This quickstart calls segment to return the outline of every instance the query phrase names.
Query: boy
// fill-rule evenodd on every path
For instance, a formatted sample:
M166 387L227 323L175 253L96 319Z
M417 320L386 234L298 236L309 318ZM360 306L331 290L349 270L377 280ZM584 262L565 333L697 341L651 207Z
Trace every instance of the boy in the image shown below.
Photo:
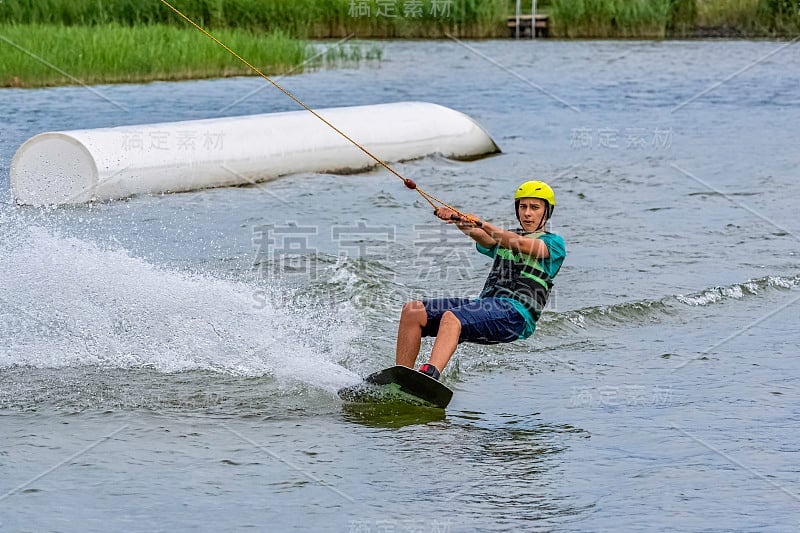
M413 368L420 350L421 336L436 336L429 363L420 366L419 371L437 380L461 341L489 344L509 342L529 337L533 332L555 278L566 255L564 241L560 236L545 231L545 224L552 215L555 204L554 192L545 182L529 180L518 188L515 195L515 210L521 229L508 231L468 215L475 223L460 218L450 209L438 208L435 215L448 223L455 223L462 232L474 240L478 251L495 260L479 298L442 298L408 302L402 309L396 348L396 364Z

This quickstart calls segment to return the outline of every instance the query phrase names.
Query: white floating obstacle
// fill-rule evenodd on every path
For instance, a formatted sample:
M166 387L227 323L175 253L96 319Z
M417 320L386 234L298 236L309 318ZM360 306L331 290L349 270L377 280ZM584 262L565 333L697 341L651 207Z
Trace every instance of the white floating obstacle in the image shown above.
M291 112L134 126L44 133L32 137L19 148L12 161L10 174L13 196L18 203L29 205L70 204L124 198L135 194L176 192L261 182L283 175L302 172L350 173L376 166L376 162L307 111ZM419 102L403 102L388 104L322 109L316 112L385 162L401 161L437 154L456 159L469 159L500 151L493 140L473 119L459 112L435 104Z

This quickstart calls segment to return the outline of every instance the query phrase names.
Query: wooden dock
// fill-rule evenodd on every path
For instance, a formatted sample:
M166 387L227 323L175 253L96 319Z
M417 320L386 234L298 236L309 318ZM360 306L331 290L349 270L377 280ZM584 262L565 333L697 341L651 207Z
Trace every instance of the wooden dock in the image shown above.
M534 17L531 15L520 15L519 20L519 27L517 27L517 16L508 17L507 26L509 29L511 38L530 38L547 37L549 33L549 15L535 14L535 24L533 24ZM535 34L531 32L535 26Z

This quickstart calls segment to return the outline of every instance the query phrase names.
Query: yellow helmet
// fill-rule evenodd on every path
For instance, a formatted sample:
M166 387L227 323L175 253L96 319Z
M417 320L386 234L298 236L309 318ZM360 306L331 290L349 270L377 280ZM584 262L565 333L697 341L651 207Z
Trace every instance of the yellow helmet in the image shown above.
M528 181L519 186L515 194L515 200L518 200L522 198L537 198L545 200L553 208L556 204L554 192L549 185L541 181Z

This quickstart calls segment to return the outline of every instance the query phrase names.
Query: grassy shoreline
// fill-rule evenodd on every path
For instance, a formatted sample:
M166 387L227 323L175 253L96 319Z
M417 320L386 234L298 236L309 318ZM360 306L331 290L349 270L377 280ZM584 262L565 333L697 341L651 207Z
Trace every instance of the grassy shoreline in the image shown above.
M158 0L0 0L0 35L18 46L0 41L0 87L39 87L77 83L20 50L27 50L86 84L195 79L252 74L249 69L194 29ZM359 46L348 43L331 49L311 65L303 64L317 53L317 48L303 40L326 38L442 38L448 33L465 38L495 37L505 31L506 0L452 0L445 5L444 0L403 0L382 2L367 0L368 12L354 10L351 0L168 0L171 4L214 34L243 57L270 74L301 72L303 68L380 59L381 50L373 46L364 51ZM393 6L393 10L379 9L380 5Z
M378 38L423 38L444 37L446 32L462 37L475 38L496 37L506 32L507 0L365 0L353 2L349 0L167 0L174 6L202 26L212 29L237 29L269 33L278 31L290 36L303 39L343 38L347 36ZM158 0L16 0L0 2L0 23L77 25L88 26L114 24L135 26L158 24L185 28L188 24Z
M0 34L20 48L0 41L4 49L0 57L0 87L41 87L67 85L78 83L30 55L35 55L85 84L189 80L254 74L251 70L209 39L196 31L161 25L137 26L121 26L114 24L91 26L63 26L36 24L14 25L0 24ZM222 29L214 32L218 38L270 76L343 63L357 63L362 60L379 60L382 52L374 46L365 50L359 45L350 43L334 48L321 55L313 45L278 32L258 35L244 30Z
M515 0L167 0L203 26L212 29L238 29L258 33L280 33L300 39L344 38L351 35L360 38L447 38L447 34L465 38L495 38L508 36L506 19L515 12ZM538 0L539 11L550 15L551 37L562 38L687 38L715 35L747 37L793 37L800 34L800 0ZM186 28L187 24L158 0L0 0L0 24L46 24L72 26L101 26L116 24L125 26L160 25ZM531 0L523 0L522 5L526 13L531 9Z
M197 79L251 74L250 70L194 29L157 0L0 0L0 56L0 87L39 87L77 83L20 50L29 51L87 84ZM304 39L356 37L385 38L447 38L447 34L465 38L488 38L509 37L506 22L516 0L416 0L368 0L357 3L350 0L169 0L176 6L268 74L278 74L363 59L380 59L381 51L374 46L365 53L352 43L333 50L308 66L303 64L318 51ZM800 34L800 0L539 0L539 8L550 16L550 36L557 38L610 38L653 39L721 36L747 38L795 37ZM393 11L377 12L380 5L393 5ZM368 10L353 12L355 4L368 6Z

